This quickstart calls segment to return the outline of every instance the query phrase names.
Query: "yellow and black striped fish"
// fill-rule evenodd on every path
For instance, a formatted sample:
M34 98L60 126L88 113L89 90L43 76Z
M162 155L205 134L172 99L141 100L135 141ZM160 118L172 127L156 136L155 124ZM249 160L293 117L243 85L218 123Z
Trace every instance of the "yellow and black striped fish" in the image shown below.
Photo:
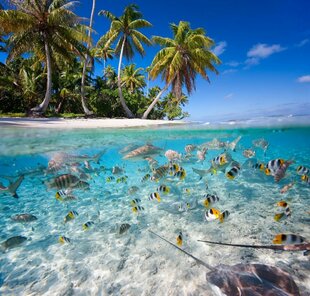
M278 222L279 221L284 217L284 213L283 212L281 213L276 213L274 216L274 220Z
M151 179L151 175L150 174L146 174L141 180L142 184L143 183Z
M203 203L206 208L207 206L207 209L210 205L215 203L219 201L219 197L216 195L214 195L208 194L204 196L205 199Z
M128 178L128 176L124 176L117 178L116 183L126 183Z
M169 166L169 175L171 175L171 176L175 174L176 172L180 170L180 166L178 164L174 163L170 163Z
M219 218L221 213L220 212L220 211L214 208L212 208L208 210L205 213L205 217L208 222L215 220Z
M297 169L297 174L300 175L309 175L310 171L310 169L306 168L308 167L303 166L299 166Z
M168 165L165 165L161 166L159 168L153 169L153 173L152 180L156 180L161 179L167 175L169 168L169 166Z
M149 197L149 200L153 200L156 199L159 203L161 200L161 198L158 192L154 192L156 193L151 193Z
M89 221L85 223L84 223L82 227L83 229L84 230L88 230L91 226L95 224L93 221Z
M157 189L158 192L162 192L167 194L168 193L170 192L170 188L168 186L164 185L160 185Z
M134 213L138 213L139 212L144 211L144 207L138 205L134 207L133 206L132 210Z
M142 200L137 198L132 200L130 201L132 202L130 202L132 206L137 206L141 201Z
M238 175L239 175L240 171L241 168L239 163L235 162L234 163L231 168L226 174L226 177L231 180L235 179Z
M301 175L301 180L307 183L308 184L310 184L310 179L307 175L303 175L302 177Z
M305 242L305 238L299 235L291 234L278 234L274 237L273 242L273 244L282 244L286 245L293 244L300 244L304 242Z
M179 234L176 239L177 244L180 248L182 246L183 242L183 237L182 232L179 232Z
M78 214L77 212L73 210L74 211L70 211L66 216L64 219L65 224L66 223L74 219L76 219L74 218L79 215Z
M261 163L257 163L253 165L252 168L262 170L260 171L264 171L265 167L265 165Z
M224 221L225 220L226 220L230 214L231 213L227 210L225 210L225 211L221 213L219 217L219 220L222 224Z
M108 183L114 181L115 179L115 177L114 176L110 176L106 178L106 182Z
M180 179L180 180L184 180L186 176L186 172L184 168L180 168L180 170L175 173L174 176Z
M274 175L278 170L278 169L282 167L282 165L286 162L282 159L275 159L270 161L266 164L265 173L267 175Z
M59 243L63 244L65 243L69 243L72 241L70 239L64 236L60 236L58 240L59 242Z

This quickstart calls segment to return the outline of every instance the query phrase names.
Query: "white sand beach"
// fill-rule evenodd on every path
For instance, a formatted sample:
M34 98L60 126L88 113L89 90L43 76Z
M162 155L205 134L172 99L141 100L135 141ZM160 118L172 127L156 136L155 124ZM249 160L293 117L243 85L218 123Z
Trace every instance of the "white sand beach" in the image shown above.
M36 128L53 128L62 129L67 128L71 129L80 128L116 128L139 127L147 127L163 125L168 125L187 124L183 121L154 120L132 119L108 119L110 118L102 119L74 119L52 118L0 118L0 127L9 126L13 127Z

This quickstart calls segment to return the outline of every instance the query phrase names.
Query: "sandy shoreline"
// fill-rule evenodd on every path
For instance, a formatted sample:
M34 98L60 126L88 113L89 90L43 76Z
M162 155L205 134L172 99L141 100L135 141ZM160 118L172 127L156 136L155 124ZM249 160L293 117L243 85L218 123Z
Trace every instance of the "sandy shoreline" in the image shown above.
M6 127L39 128L57 128L61 129L66 128L72 129L77 128L117 128L140 127L147 127L163 125L171 126L172 125L187 124L183 121L152 120L134 119L74 119L52 118L0 118L0 127Z

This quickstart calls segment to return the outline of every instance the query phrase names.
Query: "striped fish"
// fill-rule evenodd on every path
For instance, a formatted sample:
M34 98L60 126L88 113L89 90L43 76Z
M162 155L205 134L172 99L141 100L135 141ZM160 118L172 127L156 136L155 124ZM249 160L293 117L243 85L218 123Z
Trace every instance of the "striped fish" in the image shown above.
M280 244L284 245L295 244L300 244L305 242L305 238L299 235L291 234L277 234L274 238L273 240L273 244Z
M167 165L163 165L156 169L153 169L153 171L152 180L156 180L161 179L167 175L169 168L169 166Z
M65 189L66 188L74 187L80 180L79 178L73 175L69 174L65 174L58 176L51 180L46 183L49 188Z

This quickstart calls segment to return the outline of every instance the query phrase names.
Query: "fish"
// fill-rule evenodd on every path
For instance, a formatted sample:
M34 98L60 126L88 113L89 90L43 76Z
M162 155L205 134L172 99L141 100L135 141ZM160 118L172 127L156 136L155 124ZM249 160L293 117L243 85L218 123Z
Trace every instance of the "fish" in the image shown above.
M265 169L265 173L266 175L270 175L274 176L276 172L280 169L285 162L283 159L274 159L276 160L272 160L267 163Z
M219 217L219 220L222 224L224 221L225 220L226 220L230 214L231 213L227 210L225 210L225 211L221 213Z
M254 140L253 139L252 143L255 147L263 149L264 153L266 153L267 149L268 149L269 145L268 141L263 138L258 139Z
M169 168L169 166L167 165L163 165L158 168L153 170L153 174L151 178L153 180L158 180L163 178L167 175Z
M151 230L148 231L194 260L200 265L204 266L208 271L206 275L206 279L209 283L218 287L223 294L228 295L289 295L300 296L298 287L291 276L287 273L276 267L264 265L265 264L237 264L232 266L220 264L220 265L214 267L191 254ZM231 245L233 244L216 243L214 244ZM206 243L215 243L213 242L203 241ZM243 245L233 245L236 246L245 246ZM270 246L273 247L282 247L280 246ZM216 294L219 294L218 289Z
M77 198L74 196L70 194L69 195L70 191L71 190L60 190L56 192L55 197L57 200L65 202L68 201L76 200Z
M129 191L127 191L129 195L132 195L139 191L139 187L135 186L131 186L128 190Z
M146 174L141 180L142 183L146 182L146 181L151 179L151 175L150 174Z
M132 226L131 225L127 223L124 223L120 225L119 232L120 235L124 233L128 230L130 230L128 229Z
M119 174L123 173L124 171L124 169L118 166L114 166L112 169L112 174L116 175Z
M144 157L145 160L149 162L148 163L151 169L156 168L158 165L158 161L153 158L149 156L150 157Z
M15 222L32 222L37 220L37 217L31 214L18 214L13 216L12 215L11 220L13 220Z
M173 175L178 171L180 170L180 166L176 163L170 163L169 166L169 175Z
M14 236L12 237L11 237L2 243L1 244L1 248L4 252L5 251L9 249L14 248L20 245L27 240L27 238L23 236Z
M149 200L153 200L156 199L159 203L161 200L161 198L158 192L154 192L156 193L151 193L149 196Z
M130 202L132 206L137 206L141 201L142 200L137 198L132 200L130 201L132 202Z
M170 192L170 188L168 186L164 185L160 185L157 189L158 192L162 192L167 194L168 193Z
M274 220L278 222L279 221L284 217L284 213L276 213L274 216Z
M191 144L189 144L185 146L185 150L186 154L191 154L197 147L198 146Z
M265 165L261 163L255 163L252 167L252 168L261 170L262 171L266 170L265 169Z
M71 241L68 237L64 236L60 236L58 240L59 243L62 244L66 243L70 243Z
M214 208L212 208L208 210L205 213L205 217L208 222L215 220L219 218L221 213L220 212L220 211Z
M255 156L255 151L251 149L245 149L242 153L244 157L249 158L251 158Z
M277 234L274 238L273 240L273 244L280 244L284 245L297 244L301 244L305 242L306 241L305 238L299 235L291 234Z
M286 170L287 170L289 166L294 162L292 161L285 161L279 169L275 172L274 177L275 182L278 182L285 177Z
M120 177L116 179L116 183L126 183L128 178L128 176L123 176L121 177Z
M211 172L213 174L217 172L217 170L223 171L224 172L232 160L231 156L230 154L225 152L219 155L211 160L211 167L209 168L209 172Z
M55 174L66 167L65 166L63 163L59 163L52 159L48 163L47 169L45 171L45 175L50 174Z
M284 186L280 189L280 193L283 194L285 193L294 186L295 182L292 182Z
M301 175L301 180L308 184L310 184L310 179L307 175L303 175L302 177Z
M110 176L106 178L106 182L109 183L115 180L115 177L114 176Z
M54 161L55 163L62 164L70 164L78 162L91 161L92 161L98 164L100 159L104 154L106 151L107 150L103 150L97 154L93 155L95 156L83 155L78 155L70 154L62 152L59 152L53 155L52 159L49 161Z
M204 196L205 200L204 199L203 205L208 208L211 205L219 201L220 200L218 196L216 194L210 195L212 194L208 194Z
M63 174L56 177L51 180L49 180L46 182L45 182L49 189L50 188L64 189L67 188L74 187L80 180L79 178L73 175L69 174Z
M176 160L180 160L182 156L182 155L175 151L170 149L171 150L167 150L165 153L165 157L170 161Z
M205 169L201 170L203 169L199 169L192 167L193 172L199 175L200 179L198 180L200 180L209 173L210 173L210 169L205 170L207 169Z
M236 178L239 175L241 167L240 166L238 163L234 163L231 169L226 173L226 177L231 180Z
M304 166L298 166L297 170L296 170L298 175L309 175L310 171L310 169Z
M73 184L72 184L71 188L75 188L79 189L88 190L90 186L89 183L81 180L80 179L77 183Z
M198 162L203 162L205 160L207 151L209 149L205 148L200 149L202 150L197 150L197 154Z
M72 210L74 211L70 211L66 216L64 219L65 224L66 223L74 219L75 219L75 217L79 215L76 211Z
M89 221L85 223L82 225L82 227L84 231L88 230L91 226L95 224L93 221Z
M135 213L137 213L145 210L144 207L138 205L134 207L133 206L132 211Z
M216 150L224 148L226 148L226 145L227 143L219 141L219 140L215 138L210 141L205 143L204 143L199 146L199 149L206 148L209 150Z
M7 186L4 186L0 181L0 193L9 193L13 196L11 197L17 198L19 197L16 192L19 187L24 179L24 176L22 175L19 177L14 181L10 182L11 183Z
M162 150L161 148L154 146L150 144L145 144L147 145L141 146L126 154L123 158L124 159L142 159L147 156L155 155L159 154Z
M180 180L184 180L186 176L186 172L185 169L181 168L180 169L180 170L176 172L175 171L174 177L176 177L180 179Z
M178 237L177 235L176 241L178 246L181 247L183 243L183 237L182 232L179 232Z
M119 151L120 154L125 154L130 152L140 147L139 146L139 145L134 144L130 144L126 146Z

